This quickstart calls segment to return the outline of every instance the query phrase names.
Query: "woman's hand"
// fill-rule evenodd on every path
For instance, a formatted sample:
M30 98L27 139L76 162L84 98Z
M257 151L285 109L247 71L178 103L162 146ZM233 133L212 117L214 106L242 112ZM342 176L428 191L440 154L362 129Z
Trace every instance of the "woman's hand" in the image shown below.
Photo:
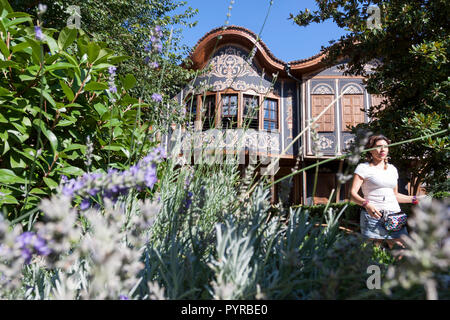
M371 217L378 220L382 217L382 214L375 208L373 204L369 203L365 206L365 208L366 210Z

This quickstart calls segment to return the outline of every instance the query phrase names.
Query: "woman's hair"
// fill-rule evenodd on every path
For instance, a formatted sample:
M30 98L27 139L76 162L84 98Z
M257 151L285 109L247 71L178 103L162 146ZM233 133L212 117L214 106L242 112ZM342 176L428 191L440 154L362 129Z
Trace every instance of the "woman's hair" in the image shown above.
M373 135L368 138L368 142L366 144L365 149L369 149L375 147L377 141L384 140L387 144L391 144L391 140L388 139L388 138L381 134L375 134L377 135ZM367 160L371 163L373 159L372 156L371 151L367 152ZM387 156L384 160L385 166L384 164L384 169L387 169L388 159L388 157Z

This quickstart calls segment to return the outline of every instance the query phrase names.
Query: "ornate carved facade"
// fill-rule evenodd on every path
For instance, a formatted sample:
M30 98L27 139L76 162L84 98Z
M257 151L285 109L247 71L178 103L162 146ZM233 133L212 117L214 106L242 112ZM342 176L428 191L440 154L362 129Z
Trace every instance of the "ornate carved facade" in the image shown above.
M303 166L316 161L317 156L313 151L319 147L323 158L344 154L353 139L349 127L368 121L366 110L374 103L379 103L380 98L372 96L365 90L362 77L346 76L338 65L328 68L321 61L323 56L319 54L308 59L286 62L277 59L266 46L253 32L241 27L232 26L225 29L219 28L212 30L199 40L191 55L194 69L203 71L192 84L177 96L180 102L186 102L188 112L192 112L191 125L199 130L228 129L239 131L248 128L255 129L239 136L245 140L244 148L248 150L257 145L257 150L266 150L270 156L280 158L280 167L274 180L289 173L299 156ZM306 172L293 177L290 197L293 203L312 203L311 173ZM337 186L336 171L341 164L337 161L321 168L322 179L317 187L315 202L320 202L327 198L326 193ZM229 150L236 143L229 132L223 141L225 149ZM308 124L316 119L318 140L314 142ZM192 145L192 138L185 132L184 144ZM341 199L347 198L346 189L337 196ZM208 135L205 130L196 136ZM276 201L276 189L272 197Z

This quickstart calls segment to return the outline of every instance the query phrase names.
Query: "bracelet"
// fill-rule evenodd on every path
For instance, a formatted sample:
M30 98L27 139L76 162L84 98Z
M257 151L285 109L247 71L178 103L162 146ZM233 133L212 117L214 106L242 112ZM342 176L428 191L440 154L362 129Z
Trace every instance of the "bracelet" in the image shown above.
M364 200L363 204L362 202L362 207L364 207L365 208L369 202L369 200Z
M415 194L412 199L412 203L413 205L417 205L419 202Z

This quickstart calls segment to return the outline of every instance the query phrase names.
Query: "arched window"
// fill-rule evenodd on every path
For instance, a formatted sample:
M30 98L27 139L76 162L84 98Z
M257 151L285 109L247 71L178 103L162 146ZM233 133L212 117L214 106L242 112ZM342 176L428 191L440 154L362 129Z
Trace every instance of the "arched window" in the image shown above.
M342 98L342 131L349 131L352 126L355 126L360 123L364 123L364 114L365 116L364 107L364 98L363 89L357 84L352 83L343 87L342 91L346 90Z
M311 91L311 116L316 117L323 112L334 99L334 90L329 84L325 83L318 83ZM316 122L319 132L333 132L335 129L335 105L332 105Z

